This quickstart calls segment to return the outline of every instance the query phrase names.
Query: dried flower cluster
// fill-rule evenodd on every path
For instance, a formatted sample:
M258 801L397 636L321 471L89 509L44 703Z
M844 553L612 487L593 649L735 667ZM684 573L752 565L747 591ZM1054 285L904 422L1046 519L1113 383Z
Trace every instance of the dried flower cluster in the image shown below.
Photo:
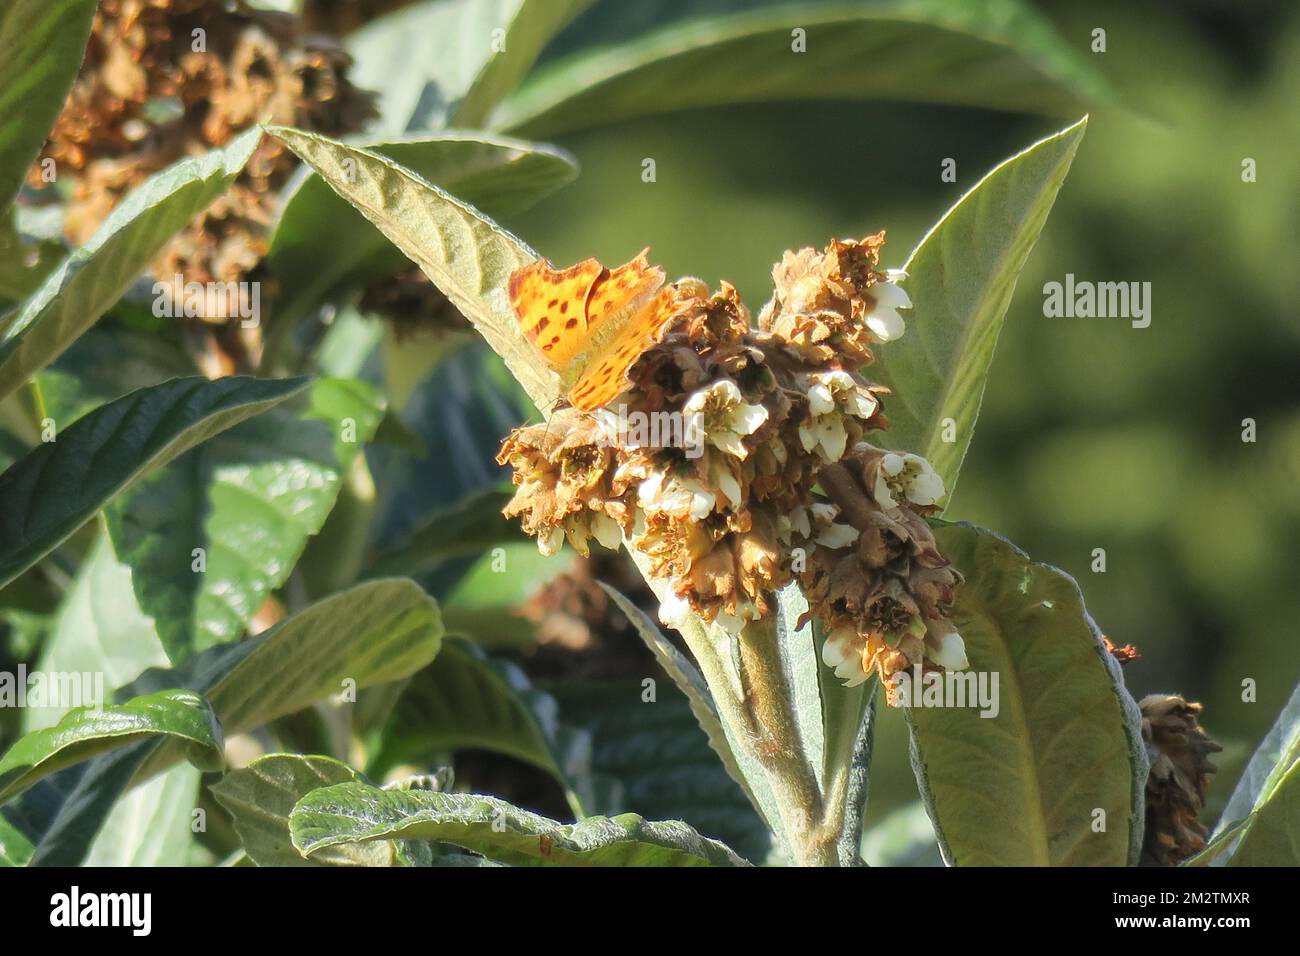
M659 340L630 369L628 391L595 413L561 407L546 423L517 430L506 439L498 460L513 467L517 491L505 514L518 517L546 554L566 540L585 555L591 538L613 549L624 539L642 556L665 595L659 617L673 625L692 613L735 633L747 622L772 614L772 592L798 579L809 597L810 613L831 628L823 657L848 684L862 682L873 669L889 684L896 673L914 666L967 667L962 641L944 613L959 579L938 551L925 519L945 492L940 478L921 457L876 449L865 437L886 427L879 388L858 374L872 359L871 344L896 338L905 328L897 310L911 306L894 275L876 269L884 233L858 241L834 241L825 250L788 253L774 269L775 293L752 328L749 312L729 283L712 295L698 279L681 279L660 293L669 299ZM638 433L627 422L660 422Z
M117 203L147 177L178 160L226 144L240 131L265 120L339 136L360 129L374 109L372 96L353 87L345 77L350 58L333 40L306 36L295 16L212 0L103 0L98 7L82 68L29 180L36 189L47 184L47 159L52 159L57 180L72 176L74 184L65 214L65 232L71 243L83 244ZM268 228L274 217L278 194L297 162L280 142L265 137L236 183L206 211L194 219L160 254L150 269L160 279L180 275L195 283L243 281L253 275L267 250ZM217 313L208 319L223 324L228 317Z
M1144 865L1175 866L1205 848L1208 832L1200 820L1211 775L1216 769L1208 756L1223 749L1205 733L1198 720L1202 706L1177 695L1155 694L1144 697L1139 706L1142 714L1142 734L1151 762L1146 788L1146 821L1142 861Z

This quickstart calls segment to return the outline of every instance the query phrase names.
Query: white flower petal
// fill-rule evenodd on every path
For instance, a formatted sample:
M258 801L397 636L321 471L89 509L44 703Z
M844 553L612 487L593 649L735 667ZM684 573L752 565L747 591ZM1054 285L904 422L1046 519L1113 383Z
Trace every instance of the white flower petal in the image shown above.
M927 640L927 656L936 663L950 670L963 670L970 667L964 645L964 641L958 633L952 632L940 636L936 641L933 637Z
M842 421L838 416L826 416L819 420L818 441L823 451L823 458L830 463L838 462L843 456L847 442L847 434Z
M893 310L901 308L911 308L912 304L906 291L892 282L880 282L871 286L867 291L867 295L871 296L877 302L878 308Z
M689 620L691 613L691 608L687 600L670 591L668 596L661 602L658 615L661 622L668 626L678 628Z
M881 474L878 474L873 491L874 497L878 505L883 509L889 510L895 508L899 505L891 492L882 469Z
M846 412L864 420L870 418L876 411L879 403L868 393L856 390L846 398L845 405Z
M830 388L824 384L819 383L811 386L807 393L810 411L813 416L822 416L835 409L835 401Z
M618 550L622 540L622 534L618 523L605 513L597 513L592 516L591 523L592 533L602 546L611 550Z
M815 539L815 543L831 549L837 549L850 546L859 538L859 531L851 525L846 524L832 523L829 528L819 534Z
M713 512L716 502L716 497L712 492L704 491L697 491L692 494L689 515L696 520L702 520Z
M721 430L708 435L709 442L721 450L735 457L743 460L747 457L748 451L739 435L733 431Z
M563 543L565 535L564 530L559 527L553 527L537 538L538 546L540 553L548 557L558 553Z
M715 485L733 507L739 508L742 503L742 490L740 484L729 468L720 463L715 463L711 470L711 477Z
M736 431L743 435L754 434L768 419L768 409L762 405L741 403L733 417L732 421Z
M906 326L904 320L895 310L879 306L866 318L866 324L876 339L881 342L888 342L896 340L904 334Z

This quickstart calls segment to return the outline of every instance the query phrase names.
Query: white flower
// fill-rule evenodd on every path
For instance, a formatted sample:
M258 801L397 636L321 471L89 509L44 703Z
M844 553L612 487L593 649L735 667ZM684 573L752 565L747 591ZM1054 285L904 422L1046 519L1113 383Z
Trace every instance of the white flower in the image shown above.
M942 479L925 459L912 453L894 453L890 452L881 459L874 488L874 496L882 508L889 509L898 507L898 495L914 504L924 506L934 505L944 496L945 490Z
M906 273L899 270L889 270L887 281L877 282L868 288L866 293L874 303L865 318L866 323L875 338L881 342L889 342L901 337L905 330L905 321L896 310L913 307L907 292L895 283L906 277Z
M816 536L815 543L830 549L837 549L847 547L856 542L859 536L859 531L851 525L836 523L832 523L828 528Z
M877 410L878 402L871 394L857 384L851 375L841 370L810 374L807 391L810 419L799 427L799 436L805 451L820 448L819 454L829 463L836 462L843 456L847 440L843 417L852 416L868 420Z
M925 638L926 650L926 657L949 670L963 670L969 668L970 664L965 652L964 641L959 634L954 631L943 633L932 631Z
M686 623L692 612L689 602L684 598L679 596L670 590L668 594L660 604L658 615L661 622L667 626L679 629Z
M716 614L713 622L722 628L725 632L734 637L739 635L747 621L756 620L760 617L757 607L750 602L738 603L735 615L721 611Z
M725 461L715 456L711 456L708 467L710 483L726 498L733 508L740 508L743 502L741 485Z
M702 520L714 511L717 496L697 481L666 476L663 472L653 472L638 486L638 501L646 512L664 512L678 518L690 517L695 520Z
M538 547L541 554L548 557L558 553L565 539L565 532L563 528L557 526L549 529L537 538Z
M749 452L742 441L744 437L752 434L767 421L768 411L763 406L746 403L737 385L729 379L722 379L690 395L683 407L684 414L687 420L687 434L696 435L702 430L706 442L737 458L745 459Z
M590 520L592 534L602 546L610 550L618 550L622 541L622 531L617 522L604 512L593 513Z
M864 682L870 674L863 668L862 639L851 628L839 628L829 634L822 648L822 661L834 670L836 677L844 681L844 687L854 687Z

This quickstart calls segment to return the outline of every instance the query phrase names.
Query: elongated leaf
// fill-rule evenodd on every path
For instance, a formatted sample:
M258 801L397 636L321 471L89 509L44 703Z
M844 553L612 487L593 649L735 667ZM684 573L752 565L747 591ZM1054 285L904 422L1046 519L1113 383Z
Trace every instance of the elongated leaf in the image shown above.
M960 865L1124 865L1135 861L1140 845L1147 762L1140 732L1140 716L1086 612L1077 585L1064 573L1032 561L1007 541L985 530L959 524L936 529L940 550L967 578L958 590L952 619L963 637L972 669L965 674L967 706L909 707L915 771L947 860ZM982 719L976 680L984 679L990 691L994 674L999 682L988 709L997 715Z
M595 0L480 0L474 6L481 11L488 11L495 7L496 20L502 32L499 36L499 50L486 59L463 98L451 114L451 124L467 127L482 125L502 98L515 88L529 70L549 38Z
M539 407L549 408L559 396L559 377L538 362L535 351L522 332L509 305L507 286L510 273L539 257L535 252L476 210L392 160L362 148L345 145L317 135L282 127L268 127L267 131L282 141L357 209L414 262L474 325Z
M53 360L120 298L157 252L180 229L222 193L242 169L258 143L261 131L253 128L224 148L176 163L147 180L111 212L85 246L73 251L25 304L0 338L0 399L14 390L35 372Z
M194 814L197 805L201 776L199 769L188 764L175 766L122 796L107 817L84 862L86 867L175 867L189 865L195 845Z
M518 529L502 515L502 509L512 496L508 485L488 488L451 507L437 511L416 529L383 549L377 554L370 570L372 574L381 575L402 571L413 573L451 557L480 554L492 546L518 541Z
M347 38L347 47L355 62L349 76L359 87L379 91L380 129L390 132L455 125L469 128L479 126L496 103L525 74L550 36L593 0L434 0L401 9L370 23Z
M83 417L57 436L57 440L39 446L0 475L0 586L12 580L73 533L111 499L151 471L216 434L267 409L306 387L304 379L276 381L234 377L213 381L196 376L138 390Z
M118 556L132 569L134 586L142 609L155 619L158 634L173 664L217 644L238 640L269 594L289 576L310 537L320 530L336 500L345 471L374 432L382 412L374 390L361 381L325 379L312 383L300 402L288 403L222 434L161 469L107 508L107 526ZM201 563L196 564L196 549L201 549Z
M30 733L19 740L0 760L0 803L4 802L45 776L108 751L153 736L164 735L184 740L190 753L207 769L216 769L222 765L222 734L211 708L203 698L189 691L173 690L136 697L124 704L97 709L89 707L75 709L55 726Z
M568 725L580 728L590 737L594 797L588 813L609 816L634 810L649 818L680 820L704 836L718 839L750 860L766 860L771 853L774 837L739 785L729 776L695 718L688 698L650 672L657 679L653 699L647 699L647 689L641 680L598 681L557 681L546 686L558 702L561 719Z
M419 791L381 790L360 784L348 783L313 791L296 805L289 819L294 845L307 855L341 843L399 837L445 841L513 866L738 866L746 863L722 844L704 838L684 824L676 822L650 822L633 813L612 818L592 817L567 826L492 797Z
M589 797L591 742L588 735L560 724L556 700L532 687L523 672L511 664L490 661L481 649L461 639L447 639L436 661L412 679L399 699L382 733L382 746L371 772L378 774L395 765L407 763L427 765L435 754L470 748L491 750L530 763L553 775L563 786L576 814L581 815Z
M1225 862L1229 866L1300 866L1300 762L1293 762L1264 798L1245 826L1239 843Z
M810 621L801 628L796 627L799 619L809 608L798 586L791 584L777 593L777 650L780 657L781 670L796 721L803 752L807 754L819 786L823 783L826 766L827 727L823 712L823 682L826 669L820 663L820 649L815 646L814 630ZM856 738L856 724L849 735Z
M345 690L344 680L355 680L357 688L403 679L429 663L439 650L442 628L436 604L410 581L388 579L362 584L312 605L254 639L214 648L187 661L180 669L147 671L120 695L135 696L178 685L206 696L227 734L243 733ZM144 781L177 762L184 754L177 748L146 740L51 777L41 805L39 824L28 824L25 831L35 847L31 861L35 865L75 865L82 859L114 802L132 783Z
M291 754L272 754L255 759L245 768L228 771L211 789L214 797L233 817L234 826L250 859L260 866L392 866L396 858L395 845L390 842L335 846L307 859L296 850L290 839L289 815L297 801L314 790L339 783L362 781L361 775L344 763L328 757Z
M730 736L717 711L716 705L705 680L695 667L663 634L655 622L623 594L602 582L602 587L628 619L661 666L690 702L691 712L729 775L741 788L758 814L774 832L779 832L779 815L769 785L761 767Z
M50 632L44 644L37 668L44 673L78 673L90 667L104 675L105 686L111 689L126 686L148 668L166 666L167 660L152 620L141 612L133 591L130 569L117 560L107 534L99 534L84 558L73 583L59 607ZM54 725L69 711L68 702L50 702L52 706L29 706L22 712L24 732Z
M1270 798L1282 779L1300 759L1300 686L1297 686L1278 718L1246 766L1238 783L1227 803L1215 831L1216 835L1224 831L1235 821L1246 818Z
M95 0L7 0L0 12L0 216L4 216L56 118L75 79L82 60L96 6Z
M360 285L393 273L407 263L406 257L317 175L308 175L286 200L270 245L269 266L287 293L277 307L276 326L290 323L314 305L349 285ZM389 158L441 188L493 216L505 216L519 211L576 177L576 167L570 156L556 149L507 138L450 131L437 137L378 143L365 148Z
M741 102L826 98L911 100L1056 114L1079 112L1085 103L1111 100L1107 84L1030 6L1014 0L886 0L870 4L839 2L773 5L680 21L621 43L578 52L541 69L492 117L494 126L544 136L652 113Z
M887 446L919 453L933 464L951 495L975 426L996 342L1019 275L1043 227L1086 128L1086 118L1002 163L981 180L935 225L910 256L905 269L910 274L903 284L914 303L903 338L880 347L872 377L895 390L887 403L891 429L881 437ZM955 422L955 441L944 441L945 419Z
M1300 687L1297 687L1276 721L1248 763L1217 824L1210 845L1187 865L1244 865L1237 860L1238 851L1247 850L1247 860L1284 859L1289 852L1293 862L1285 865L1300 865L1300 800L1295 794L1281 795L1280 789L1300 760ZM1263 833L1280 842L1271 853L1261 835L1252 835L1257 824L1263 824ZM1293 790L1300 789L1292 778L1289 785ZM1266 815L1264 809L1277 800ZM1248 846L1242 839L1250 834ZM1293 835L1285 839L1280 839L1288 832Z

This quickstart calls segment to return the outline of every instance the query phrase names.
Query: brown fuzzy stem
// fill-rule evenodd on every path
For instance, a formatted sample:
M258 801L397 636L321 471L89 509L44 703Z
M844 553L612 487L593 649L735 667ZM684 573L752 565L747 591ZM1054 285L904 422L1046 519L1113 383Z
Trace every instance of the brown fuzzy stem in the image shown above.
M822 467L818 474L818 481L822 487L851 525L860 531L865 530L870 524L872 509L864 492L846 465L842 461Z

